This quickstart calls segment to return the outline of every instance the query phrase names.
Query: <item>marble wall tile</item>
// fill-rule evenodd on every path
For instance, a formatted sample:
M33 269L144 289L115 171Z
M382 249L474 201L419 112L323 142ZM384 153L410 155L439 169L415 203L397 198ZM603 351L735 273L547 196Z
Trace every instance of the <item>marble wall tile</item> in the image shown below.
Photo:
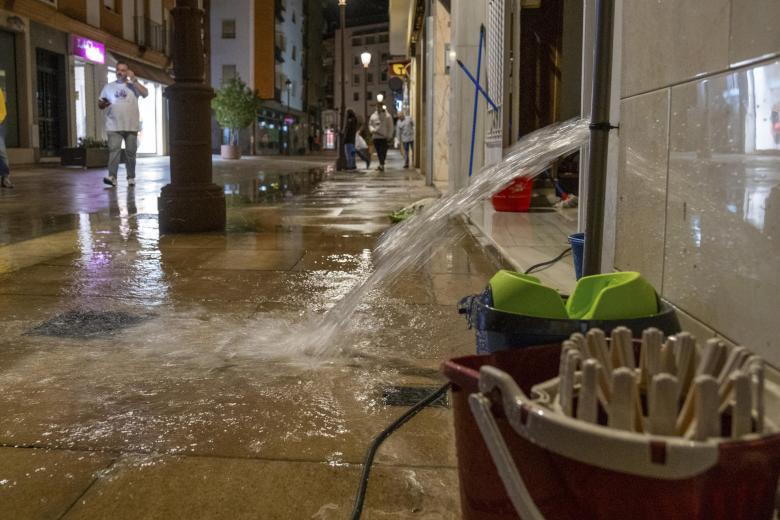
M725 70L728 66L730 0L623 0L622 85L622 98L692 79L700 74Z
M434 92L433 96L434 108L433 121L434 135L433 180L444 183L448 181L449 167L449 148L450 144L449 125L449 111L451 94L450 81L450 74L446 70L444 46L451 42L451 18L449 13L441 3L437 2L435 6L435 45Z
M780 252L780 129L773 131L773 122L779 119L780 95L780 62L765 63L675 87L671 95L670 154L663 293L670 301L723 335L765 356L771 363L780 364L780 335L775 335L773 326L780 310L780 271L777 266Z
M668 123L669 105L669 89L659 91L623 100L621 108L620 142L617 197L615 254L614 262L617 269L639 271L661 292L664 252L664 234L666 202Z
M729 57L732 64L738 63L768 55L780 53L780 30L778 30L778 22L780 18L780 3L776 0L732 0L731 24Z

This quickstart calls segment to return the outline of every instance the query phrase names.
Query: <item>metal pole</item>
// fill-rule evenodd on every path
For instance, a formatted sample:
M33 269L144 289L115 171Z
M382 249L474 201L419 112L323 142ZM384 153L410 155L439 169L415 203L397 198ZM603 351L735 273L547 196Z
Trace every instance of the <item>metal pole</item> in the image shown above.
M364 118L363 125L366 130L368 127L368 110L367 87L367 66L364 66L363 90L364 106Z
M425 67L425 79L427 99L425 101L425 181L427 186L433 186L434 152L434 132L433 128L435 95L434 81L435 57L435 22L431 8L430 0L427 5L426 28ZM422 148L419 146L415 146L415 162L419 164L423 161L418 161L417 152Z
M341 44L340 56L341 68L340 73L341 77L340 96L340 123L338 135L338 151L337 170L344 170L346 166L346 160L344 148L344 138L343 131L345 123L345 70L346 66L345 59L345 40L344 36L346 23L345 22L345 16L346 2L339 4L340 22L340 46Z
M606 187L606 172L608 156L609 132L613 128L610 123L610 102L612 71L612 57L614 14L614 0L597 0L596 9L596 36L594 54L593 89L592 96L589 156L587 201L583 273L586 276L600 273L603 241L604 213L604 203Z
M290 148L291 146L291 132L292 124L287 124L287 155L291 154ZM290 86L286 84L287 92L287 113L292 121L292 116L290 112Z

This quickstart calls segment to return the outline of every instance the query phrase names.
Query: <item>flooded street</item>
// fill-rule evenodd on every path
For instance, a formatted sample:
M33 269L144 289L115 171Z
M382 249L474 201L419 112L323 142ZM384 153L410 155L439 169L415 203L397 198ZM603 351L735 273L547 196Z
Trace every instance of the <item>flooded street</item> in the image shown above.
M449 226L450 242L421 267L405 271L392 286L378 286L358 307L348 325L336 335L340 355L315 359L302 353L300 346L313 333L311 325L374 270L373 249L392 211L425 197L437 196L414 171L391 167L385 172L338 174L328 169L326 161L249 158L236 162L214 161L214 182L224 185L228 204L227 233L158 236L157 197L168 176L166 159L141 160L137 187L127 188L121 169L118 189L104 189L101 172L40 167L15 174L16 190L0 192L0 510L17 518L346 518L351 508L363 456L372 439L407 407L385 405L386 395L402 400L405 387L435 388L443 384L437 368L443 359L474 352L474 336L454 308L458 298L482 289L496 267L458 223ZM429 407L386 441L379 453L368 492L364 518L460 518L451 410Z

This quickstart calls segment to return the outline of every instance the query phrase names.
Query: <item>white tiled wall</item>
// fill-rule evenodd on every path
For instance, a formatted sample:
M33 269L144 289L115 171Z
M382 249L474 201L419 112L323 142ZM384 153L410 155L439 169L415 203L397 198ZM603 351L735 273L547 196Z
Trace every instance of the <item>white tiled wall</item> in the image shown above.
M624 0L618 217L615 259L616 268L641 270L662 291L662 295L703 327L762 354L774 364L780 366L780 335L774 335L774 321L780 314L780 139L780 129L772 126L780 117L780 43L780 3L776 0Z

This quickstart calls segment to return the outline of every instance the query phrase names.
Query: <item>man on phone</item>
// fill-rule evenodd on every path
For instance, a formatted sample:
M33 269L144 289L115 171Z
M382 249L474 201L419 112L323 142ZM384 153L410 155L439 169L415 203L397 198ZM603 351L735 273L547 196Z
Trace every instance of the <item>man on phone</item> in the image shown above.
M106 128L108 139L109 153L108 176L103 179L104 183L113 187L117 186L117 174L121 153L122 144L124 140L127 177L129 186L135 186L135 175L137 139L140 123L140 115L138 105L138 98L148 96L148 91L138 80L133 72L126 63L119 61L116 66L116 81L105 85L101 92L98 106L101 110L105 110Z

